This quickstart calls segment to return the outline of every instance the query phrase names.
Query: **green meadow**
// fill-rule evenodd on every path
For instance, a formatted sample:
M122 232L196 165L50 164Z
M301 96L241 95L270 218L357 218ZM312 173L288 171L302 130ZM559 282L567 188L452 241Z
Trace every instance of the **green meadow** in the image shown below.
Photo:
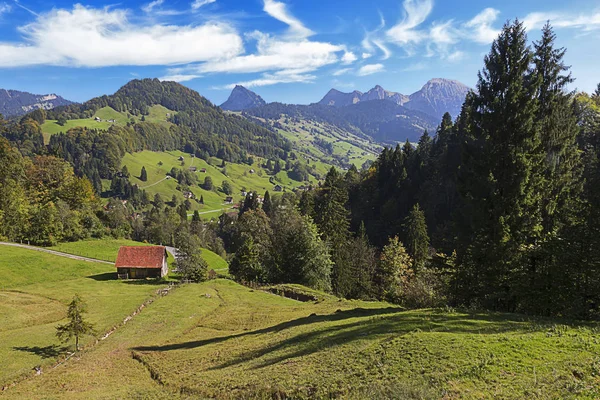
M0 370L0 387L29 374L32 368L38 364L48 368L68 349L55 338L55 326L64 323L68 304L75 294L79 294L88 304L88 318L95 326L98 337L118 324L147 300L156 296L157 289L165 287L168 283L157 284L152 281L117 281L114 266L109 264L74 260L33 250L4 246L0 246L0 272L4 278L0 282L0 358L2 362ZM114 260L120 246L145 244L126 240L92 240L60 245L52 249L82 256ZM227 263L218 255L203 249L203 254L211 268L227 274ZM82 344L89 345L94 342L94 337L86 337Z
M316 301L302 302L241 286L226 279L186 285L155 301L129 323L102 342L56 369L20 383L2 394L8 399L29 397L76 399L143 398L216 398L220 399L321 398L484 399L491 398L514 399L596 399L600 394L598 326L530 318L520 315L425 309L408 311L386 303L343 300L321 293L302 288L316 297ZM34 346L39 340L29 336L21 338L20 347ZM143 286L122 284L122 288L142 290ZM98 320L98 308L90 316ZM99 302L117 303L103 297ZM101 281L109 286L120 282ZM282 289L298 290L297 286Z

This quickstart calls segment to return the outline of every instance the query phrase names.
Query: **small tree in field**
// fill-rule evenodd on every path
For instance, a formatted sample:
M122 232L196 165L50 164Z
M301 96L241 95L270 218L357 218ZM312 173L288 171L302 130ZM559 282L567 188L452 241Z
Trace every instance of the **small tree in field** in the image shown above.
M146 182L148 178L147 177L147 172L145 168L145 166L143 166L141 171L140 178L141 181Z
M76 350L79 351L79 341L80 337L87 334L92 335L94 332L93 325L83 319L87 309L85 302L76 294L69 305L67 315L70 321L66 324L57 326L57 330L56 335L61 341L66 342L75 337Z

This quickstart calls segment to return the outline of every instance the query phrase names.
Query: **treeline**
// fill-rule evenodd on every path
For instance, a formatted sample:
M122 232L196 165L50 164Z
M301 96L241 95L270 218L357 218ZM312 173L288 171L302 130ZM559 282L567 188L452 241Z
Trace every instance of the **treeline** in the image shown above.
M76 177L70 164L57 158L48 156L36 156L32 158L24 158L18 150L12 147L6 139L0 137L0 238L17 242L21 241L41 245L52 245L64 240L76 240L104 234L104 226L96 214L99 207L93 188L87 179Z
M505 26L486 57L476 91L469 94L456 121L445 115L433 138L425 131L415 149L410 143L384 150L369 170L359 172L353 167L344 176L332 169L320 189L303 194L297 206L300 213L316 223L320 239L327 245L331 263L329 278L315 287L327 288L344 297L383 298L410 305L432 305L445 303L505 311L593 318L600 317L600 102L600 88L591 96L570 93L567 89L572 79L563 61L565 50L555 47L555 35L549 25L543 29L541 38L530 49L523 25L519 21ZM249 236L248 244L233 244L238 264L247 259L256 264L251 248L262 241L257 232L241 224L242 216L236 226ZM277 225L271 216L271 251L258 257L266 271L277 271L280 265L273 261L283 249L277 247ZM241 280L261 276L236 272ZM328 263L324 261L318 271L326 271Z

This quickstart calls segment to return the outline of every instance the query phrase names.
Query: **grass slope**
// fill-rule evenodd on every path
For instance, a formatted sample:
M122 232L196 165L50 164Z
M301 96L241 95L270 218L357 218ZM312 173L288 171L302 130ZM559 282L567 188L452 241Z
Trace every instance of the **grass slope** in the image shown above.
M95 326L98 332L104 332L121 321L155 292L158 287L147 284L135 285L115 280L114 267L107 264L78 261L31 250L2 246L0 253L0 274L4 277L0 281L0 358L1 362L0 375L0 386L23 374L28 374L35 365L50 365L63 348L55 337L55 328L58 323L65 321L67 306L75 293L79 293L89 306L88 318ZM83 344L89 343L94 339L86 337Z
M227 175L223 173L220 160L212 158L210 162L197 158L191 158L189 154L178 151L162 152L143 151L131 154L126 154L122 161L122 165L126 165L131 175L130 181L147 191L151 199L158 192L165 201L170 201L175 194L180 202L184 201L183 193L177 190L178 182L173 179L165 179L167 173L174 167L181 169L186 169L192 166L197 167L196 175L198 184L202 184L208 175L213 179L214 190L208 191L201 188L197 185L190 188L197 199L204 198L204 206L192 200L193 210L199 210L205 218L217 217L221 211L230 209L231 205L225 204L225 199L228 195L218 190L224 181L230 181L234 190L232 196L237 203L242 198L241 193L243 188L247 191L256 191L261 195L268 190L273 193L274 184L270 182L268 173L260 165L263 160L258 160L251 166L243 164L226 163L225 171ZM291 190L303 183L286 178L285 172L280 172L277 178L286 189ZM139 178L142 167L146 168L148 178L147 182L142 182ZM179 156L184 157L184 166L179 160ZM205 173L199 171L204 168ZM252 174L250 170L256 171Z
M127 325L78 359L5 392L6 398L40 397L73 399L80 398L271 398L275 396L299 398L412 398L483 399L562 398L595 399L600 395L598 326L594 325L564 325L542 319L528 319L519 315L446 312L431 310L405 311L385 303L344 301L322 294L319 301L303 303L243 287L229 281L218 280L200 284L187 285L156 301Z
M70 129L78 127L84 127L92 129L98 129L105 130L109 128L113 123L107 120L115 120L114 124L124 126L132 119L137 122L142 120L142 116L133 116L127 113L117 111L110 107L103 107L96 112L92 118L69 120L64 126L60 126L56 120L47 120L41 127L45 144L48 144L51 136L61 132L66 132ZM176 113L160 105L155 105L149 108L149 115L144 116L145 121L157 123L169 126L170 124L167 120L169 115ZM102 121L95 121L96 116Z

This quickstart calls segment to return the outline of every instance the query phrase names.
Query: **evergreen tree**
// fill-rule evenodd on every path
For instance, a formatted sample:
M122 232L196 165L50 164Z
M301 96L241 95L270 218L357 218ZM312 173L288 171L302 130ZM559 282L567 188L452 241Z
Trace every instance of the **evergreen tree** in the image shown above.
M147 172L145 168L145 166L143 166L141 170L140 176L140 180L144 182L146 182L148 178L147 176Z
M542 213L544 232L548 234L555 234L557 229L573 216L573 207L572 200L579 196L582 188L580 183L581 165L576 140L579 130L576 117L571 106L571 97L567 90L567 86L574 81L568 72L569 67L565 65L563 59L566 52L564 48L555 48L556 36L547 22L542 31L542 37L540 41L534 42L535 54L533 60L535 68L534 75L537 79L539 84L537 95L539 106L537 113L537 118L541 133L542 148L545 155L545 162L543 166L544 188L542 199Z
M265 213L269 216L271 216L273 212L273 204L272 204L270 195L269 191L266 191L264 195L263 203L262 208Z
M202 194L199 201L200 204L204 204L204 199Z
M73 298L68 307L67 316L69 320L67 324L57 326L56 331L56 335L61 341L66 342L74 337L76 350L79 351L79 340L84 335L92 335L94 331L93 325L88 322L84 319L84 314L86 313L87 309L85 302L76 294Z
M334 263L332 278L333 287L334 291L343 290L342 285L343 276L345 273L341 270L348 267L348 248L350 233L349 229L350 223L349 218L350 214L346 207L348 200L348 194L342 178L336 169L332 167L327 175L318 200L315 207L316 222L319 227L323 237L331 247L332 253L332 259Z
M230 264L230 272L238 281L255 282L263 282L266 280L267 274L264 266L260 261L258 249L255 247L254 242L251 236L247 236L243 244L236 253Z
M158 193L156 193L154 197L153 202L154 207L155 207L160 210L165 207L164 206L165 204L160 194Z
M130 176L130 174L126 165L125 164L122 168L121 173L121 177L125 178L129 178Z
M524 250L539 240L542 230L541 196L543 192L542 164L543 158L540 135L536 120L538 105L534 94L538 91L538 80L531 77L530 68L532 54L527 44L527 37L522 22L517 21L505 25L484 61L485 67L479 74L478 93L468 99L470 110L464 110L471 119L470 132L465 132L466 156L464 161L461 192L464 200L462 214L467 219L462 222L463 230L459 232L462 243L459 247L458 259L461 270L459 291L478 298L494 308L514 309L514 287L521 274L515 272L515 267Z
M210 176L206 176L204 182L202 186L203 189L209 191L213 190L214 187L212 178Z
M301 214L309 216L314 217L314 199L312 191L303 191L300 200L298 207Z
M406 251L403 245L397 237L392 237L383 249L381 253L380 260L377 272L377 282L379 289L379 294L382 299L390 301L397 301L401 300L403 288L413 276L412 260Z
M417 202L405 220L404 225L406 235L406 248L409 254L414 261L413 266L416 271L424 267L429 255L429 238L424 214Z

